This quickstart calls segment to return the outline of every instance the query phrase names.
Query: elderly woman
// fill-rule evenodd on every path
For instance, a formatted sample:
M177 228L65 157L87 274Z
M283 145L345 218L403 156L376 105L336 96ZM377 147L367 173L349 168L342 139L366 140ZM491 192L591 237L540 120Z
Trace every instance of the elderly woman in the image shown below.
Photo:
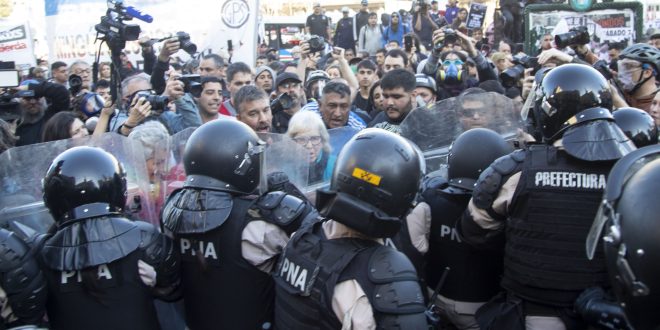
M288 130L286 134L309 152L309 160L310 164L309 171L309 183L312 184L330 179L336 158L330 154L331 149L327 130L320 116L313 112L309 111L299 111L290 119Z
M168 144L169 140L169 135L167 130L164 125L157 121L151 120L135 127L127 137L138 142L143 146L146 168L150 186L150 196L154 203L154 208L155 214L159 214L161 208L164 202L166 190L164 186L161 187L162 182L167 173L168 168L169 152ZM147 217L143 213L139 216Z

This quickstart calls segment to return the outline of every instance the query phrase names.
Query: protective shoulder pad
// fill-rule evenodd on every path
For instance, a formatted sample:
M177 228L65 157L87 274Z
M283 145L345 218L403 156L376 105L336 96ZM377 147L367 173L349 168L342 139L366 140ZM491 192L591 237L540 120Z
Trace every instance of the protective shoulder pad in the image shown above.
M368 277L375 284L373 294L370 300L377 315L377 322L381 329L380 324L396 324L409 317L412 321L419 318L412 315L421 314L421 321L425 322L424 313L425 309L423 297L416 272L410 260L403 254L389 247L382 246L377 248L369 260ZM412 326L405 329L421 328ZM392 329L397 327L388 327Z
M373 253L369 261L369 278L373 283L378 284L390 283L390 282L410 280L416 281L418 278L414 267L410 260L402 253L390 247L381 246Z
M302 200L298 198L280 191L274 191L263 196L256 202L257 206L260 210L262 215L266 221L273 223L279 226L288 226L302 215L306 205Z
M473 192L473 202L476 207L483 209L490 209L501 187L509 176L521 170L523 162L525 158L525 150L517 150L510 154L501 157L496 160L481 174Z
M15 316L23 323L36 323L43 315L45 311L46 291L45 287L46 283L34 254L34 251L16 235L4 229L0 229L0 285L6 294L10 305Z

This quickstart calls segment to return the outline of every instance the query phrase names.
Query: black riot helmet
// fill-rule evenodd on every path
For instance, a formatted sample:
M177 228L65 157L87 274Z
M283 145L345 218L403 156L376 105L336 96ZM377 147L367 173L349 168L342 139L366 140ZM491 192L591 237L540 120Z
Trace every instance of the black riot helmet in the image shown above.
M616 123L624 133L635 145L638 148L658 143L658 129L653 118L646 112L640 109L631 107L623 107L625 108L620 108L613 112L613 116Z
M538 103L535 109L535 119L545 141L551 143L560 138L564 130L575 122L576 115L584 110L597 107L611 110L612 104L612 98L607 80L595 69L589 66L580 64L565 64L551 70L547 73L541 82Z
M336 207L333 212L326 213L327 207L322 200L324 192L320 192L317 202L321 214L330 217L372 237L390 237L398 231L401 225L400 218L411 208L424 172L424 164L421 154L413 144L399 135L380 129L365 129L357 134L343 147L336 160L329 191L336 196L334 205L345 205L341 202L346 202L346 207Z
M100 148L82 146L72 148L63 152L55 158L49 168L43 181L43 191L44 203L49 209L55 221L61 222L98 216L119 212L124 208L126 201L126 186L125 173L122 166L114 156Z
M474 128L462 133L452 144L449 151L448 160L448 179L450 187L463 189L471 192L482 171L486 169L495 160L514 151L512 146L505 141L503 137L494 131L483 128Z
M183 158L184 166L187 176L184 186L246 194L253 193L260 183L266 182L261 177L262 158L265 144L250 127L243 123L232 119L219 119L204 124L195 130L186 143Z
M603 202L594 223L601 223L606 227L603 244L610 280L619 301L622 305L628 318L636 329L657 329L660 325L660 314L656 312L660 303L660 269L657 262L660 258L660 217L660 205L657 198L657 184L660 180L660 146L654 145L636 150L619 160L612 169L609 176ZM595 241L599 235L595 235Z

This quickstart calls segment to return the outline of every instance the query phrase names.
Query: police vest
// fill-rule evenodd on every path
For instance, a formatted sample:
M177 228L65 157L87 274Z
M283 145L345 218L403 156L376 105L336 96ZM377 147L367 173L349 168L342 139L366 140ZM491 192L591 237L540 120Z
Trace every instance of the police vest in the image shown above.
M48 287L48 298L46 306L51 329L159 329L151 289L143 283L139 276L138 261L147 259L146 253L138 247L141 243L141 227L126 219L105 217L88 219L61 229L45 242L41 252L41 258Z
M502 286L522 298L541 304L560 307L572 307L574 301L583 290L592 286L608 286L608 279L603 255L601 249L593 260L588 260L585 253L585 241L595 216L606 185L607 177L613 162L587 162L572 157L563 151L551 146L533 146L527 152L522 168L521 176L510 206L511 213L506 226L506 243Z
M423 299L414 269L405 256L388 247L379 244L373 241L353 238L325 239L321 225L321 221L302 229L294 235L287 246L275 271L276 292L275 325L277 329L340 329L342 324L333 311L332 306L335 284L348 280L356 280L364 291L370 302L376 322L381 329L394 329L395 324L402 329L419 329L426 328Z
M252 218L247 216L247 211L255 201L247 198L234 197L230 214L222 224L206 232L192 233L174 233L175 241L181 252L182 283L187 324L190 329L261 329L264 323L272 322L272 317L274 293L272 277L253 266L243 258L241 244L243 231ZM206 211L198 211L202 214Z
M489 300L500 290L499 282L502 271L502 263L503 255L502 251L486 250L477 250L461 240L456 229L456 222L459 221L469 202L471 195L467 194L450 194L438 189L433 189L424 192L424 199L430 205L432 218L428 252L425 257L427 266L426 271L427 279L430 289L436 287L446 267L451 267L446 280L439 292L442 296L458 301L473 302L484 302Z

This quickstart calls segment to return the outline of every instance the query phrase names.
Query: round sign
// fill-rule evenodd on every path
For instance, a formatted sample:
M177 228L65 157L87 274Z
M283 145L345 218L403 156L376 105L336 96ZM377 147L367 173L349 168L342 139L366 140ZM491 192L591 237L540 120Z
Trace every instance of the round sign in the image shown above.
M573 10L580 12L582 12L590 10L594 2L593 0L569 0L569 4Z
M231 28L239 28L245 24L248 20L249 16L249 6L245 0L228 0L223 4L221 12L222 21L223 21L225 25Z

